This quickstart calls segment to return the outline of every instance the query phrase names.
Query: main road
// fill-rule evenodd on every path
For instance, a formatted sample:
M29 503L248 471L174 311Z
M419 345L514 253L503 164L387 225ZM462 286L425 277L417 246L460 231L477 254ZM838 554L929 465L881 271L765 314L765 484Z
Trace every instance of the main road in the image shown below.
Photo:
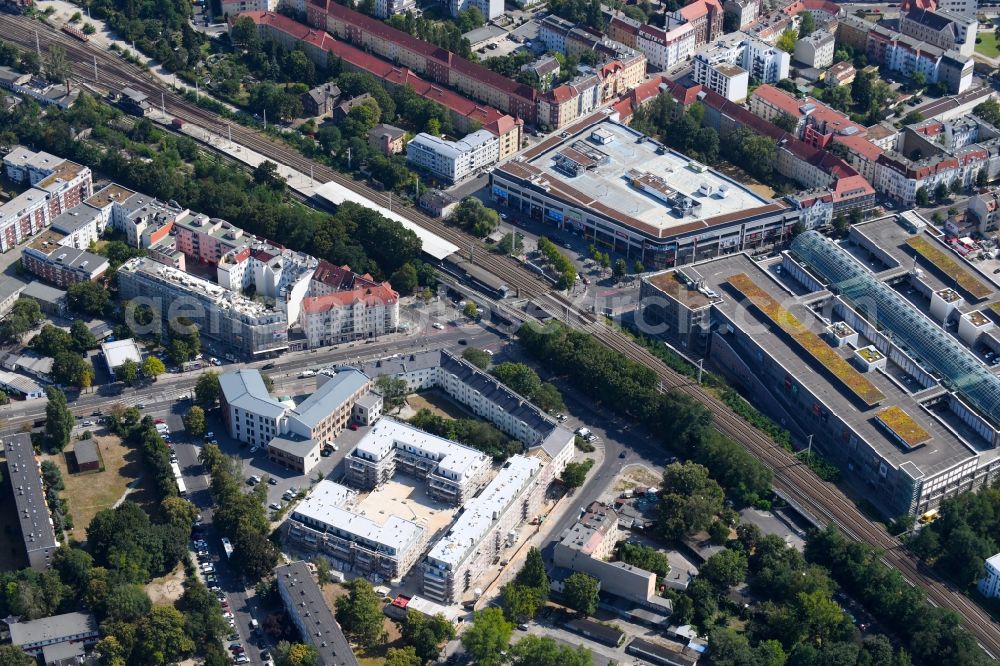
M665 388L683 391L704 404L714 414L716 429L739 442L774 471L774 486L822 522L836 523L848 536L871 545L883 552L883 561L896 568L911 583L924 589L932 603L955 611L983 648L995 658L1000 657L1000 627L980 607L946 584L907 552L900 542L861 513L852 501L834 486L820 480L794 456L737 416L714 395L668 367L628 336L583 311L560 295L551 293L548 285L510 258L485 252L476 239L406 207L396 210L415 223L456 244L467 257L477 247L476 262L546 310L575 327L592 333L605 345L654 370ZM4 39L25 49L36 48L36 32L43 45L58 43L65 48L78 78L107 90L129 86L148 94L153 102L162 98L170 113L206 128L222 131L231 121L186 101L145 71L86 43L81 43L41 23L22 16L0 15L0 32ZM233 141L267 155L284 164L323 181L335 181L362 194L375 202L384 200L385 195L309 159L287 145L254 130L232 124ZM94 60L99 68L98 81L94 80Z

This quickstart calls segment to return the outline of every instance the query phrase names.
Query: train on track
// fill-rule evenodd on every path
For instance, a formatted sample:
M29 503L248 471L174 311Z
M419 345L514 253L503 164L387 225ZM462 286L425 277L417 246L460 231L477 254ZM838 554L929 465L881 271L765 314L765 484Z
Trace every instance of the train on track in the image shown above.
M85 42L89 42L89 37L84 33L80 30L72 26L66 25L61 28L62 32L80 41Z

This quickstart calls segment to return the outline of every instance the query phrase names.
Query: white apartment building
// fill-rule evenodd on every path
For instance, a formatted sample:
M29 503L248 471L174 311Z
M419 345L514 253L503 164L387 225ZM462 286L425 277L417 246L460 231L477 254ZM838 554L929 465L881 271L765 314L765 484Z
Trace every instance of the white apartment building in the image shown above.
M636 31L636 48L646 55L648 64L661 70L665 70L691 57L695 49L696 37L694 29L690 23L685 23L668 30L646 24L640 25Z
M135 257L119 267L118 276L120 294L123 300L138 300L137 304L148 304L169 325L179 317L186 317L198 328L201 335L218 341L244 356L253 357L268 353L274 353L288 348L288 322L285 309L262 303L176 268L159 263L148 257Z
M510 458L494 478L479 495L465 503L461 512L445 536L434 544L422 564L422 594L442 603L455 603L472 593L473 583L500 561L503 552L517 544L517 527L527 522L536 514L546 487L536 481L543 464L539 458L519 455Z
M773 83L788 77L790 60L789 54L767 43L741 32L736 32L725 36L704 48L695 55L693 77L694 81L733 101L746 99L749 80L753 78L763 83Z
M431 434L390 418L382 417L346 457L347 478L351 485L368 489L375 488L392 478L398 469L426 481L431 495L453 504L462 505L480 488L490 468L490 457L474 449Z
M797 40L794 53L795 60L808 66L819 69L823 69L832 65L835 51L835 38L833 34L824 30L816 30L804 38Z
M969 17L976 17L978 8L978 0L939 0L937 3L937 11L947 11L963 15Z
M356 491L328 480L323 480L313 488L308 497L293 510L286 524L286 538L300 548L319 553L340 563L339 568L365 574L374 574L386 580L396 581L404 576L416 564L428 536L423 528L411 521L391 514L380 523L352 510L357 495Z
M415 0L376 0L375 9L377 18L385 19L391 16L399 14L404 14L408 11L412 11L416 6Z
M386 282L370 287L364 286L354 289L307 297L303 300L299 320L309 348L316 348L354 340L375 338L397 330L399 323L399 295Z
M282 403L268 393L259 371L252 369L244 369L219 376L223 417L230 435L237 440L253 445L264 446L274 438L288 435L317 444L329 443L347 426L355 402L370 390L371 382L369 378L357 370L345 370L332 375L318 374L316 390L298 406ZM309 452L314 448L313 444L303 444L299 449Z
M221 9L223 16L233 18L242 12L251 11L275 11L279 3L279 0L221 0Z
M486 21L490 21L502 15L504 11L504 4L503 0L449 0L449 6L450 12L453 17L457 17L460 12L472 7L476 7L479 9Z
M478 130L457 141L450 141L425 133L418 134L407 145L407 162L449 183L457 183L477 174L481 170L499 161L500 142L497 136L485 130Z
M1000 598L1000 552L987 559L985 563L985 574L978 584L978 589L985 597L992 598Z
M761 6L760 0L727 0L724 4L724 14L735 14L738 30L743 30L751 25L759 17Z

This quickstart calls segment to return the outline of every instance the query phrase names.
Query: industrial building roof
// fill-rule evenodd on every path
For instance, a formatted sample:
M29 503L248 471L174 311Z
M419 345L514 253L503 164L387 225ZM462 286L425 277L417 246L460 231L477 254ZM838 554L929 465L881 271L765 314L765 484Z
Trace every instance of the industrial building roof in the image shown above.
M96 633L98 629L96 620L91 613L72 612L23 622L15 622L9 625L12 644L20 646L28 646L40 643L47 643L60 642L73 636Z
M259 371L255 369L241 369L234 372L230 372L220 375L219 380L222 396L226 403L249 412L276 419L282 416L285 412L285 407L269 394Z
M512 161L497 168L497 172L510 174L519 178L537 178L546 182L549 195L589 208L607 208L615 212L621 222L655 236L662 236L694 222L766 206L771 202L739 183L659 143L637 131L612 120L605 118L596 122L578 124L562 135L565 139L548 143L547 149L530 153L531 157L524 162Z
M345 636L326 602L321 589L314 579L306 563L302 561L297 561L274 570L279 587L284 590L283 598L288 613L298 617L297 624L304 628L303 640L317 647L320 666L358 666L358 662Z
M353 395L370 382L369 378L359 371L351 369L341 371L321 384L317 388L308 398L298 405L291 416L308 428L313 428L343 404Z
M532 480L543 464L537 458L515 455L508 460L500 471L478 496L466 502L462 511L445 536L436 542L428 554L428 559L445 564L453 571L471 553L499 516Z
M768 319L754 309L747 308L738 294L729 287L730 276L745 274L751 277L757 287L769 294L809 330L823 330L826 324L804 303L810 299L808 295L797 297L746 255L740 254L708 261L697 265L696 269L707 287L723 296L712 306L733 322L797 383L802 385L865 440L890 464L912 471L914 466L920 471L913 476L932 475L975 457L975 448L924 408L914 394L901 388L900 384L879 372L868 372L865 376L884 397L879 408L899 407L932 436L930 444L911 450L902 449L887 431L878 425L868 408L859 408L855 399L816 362L797 345L777 332ZM846 357L850 352L830 349Z

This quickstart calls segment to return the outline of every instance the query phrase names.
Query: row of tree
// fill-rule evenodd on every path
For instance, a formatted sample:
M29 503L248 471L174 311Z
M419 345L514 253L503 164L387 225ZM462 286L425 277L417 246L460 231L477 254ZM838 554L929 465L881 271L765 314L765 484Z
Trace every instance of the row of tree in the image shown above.
M224 455L217 445L207 444L202 450L200 458L212 478L212 493L215 501L214 522L220 531L229 538L234 549L232 560L237 568L252 580L256 581L269 574L277 563L280 553L270 538L270 523L265 507L268 485L258 484L248 493L243 492L242 459Z
M559 277L557 284L558 289L567 290L574 286L577 276L576 268L572 261L563 254L553 242L544 236L539 236L537 243L537 248L548 264L556 273Z
M694 399L675 391L661 392L656 374L649 368L610 349L588 334L572 330L557 321L543 326L528 324L519 331L520 343L538 363L567 378L571 384L613 412L642 423L664 445L681 455L705 466L722 487L737 501L750 504L769 494L772 476L770 471L738 444L714 431L710 412Z

